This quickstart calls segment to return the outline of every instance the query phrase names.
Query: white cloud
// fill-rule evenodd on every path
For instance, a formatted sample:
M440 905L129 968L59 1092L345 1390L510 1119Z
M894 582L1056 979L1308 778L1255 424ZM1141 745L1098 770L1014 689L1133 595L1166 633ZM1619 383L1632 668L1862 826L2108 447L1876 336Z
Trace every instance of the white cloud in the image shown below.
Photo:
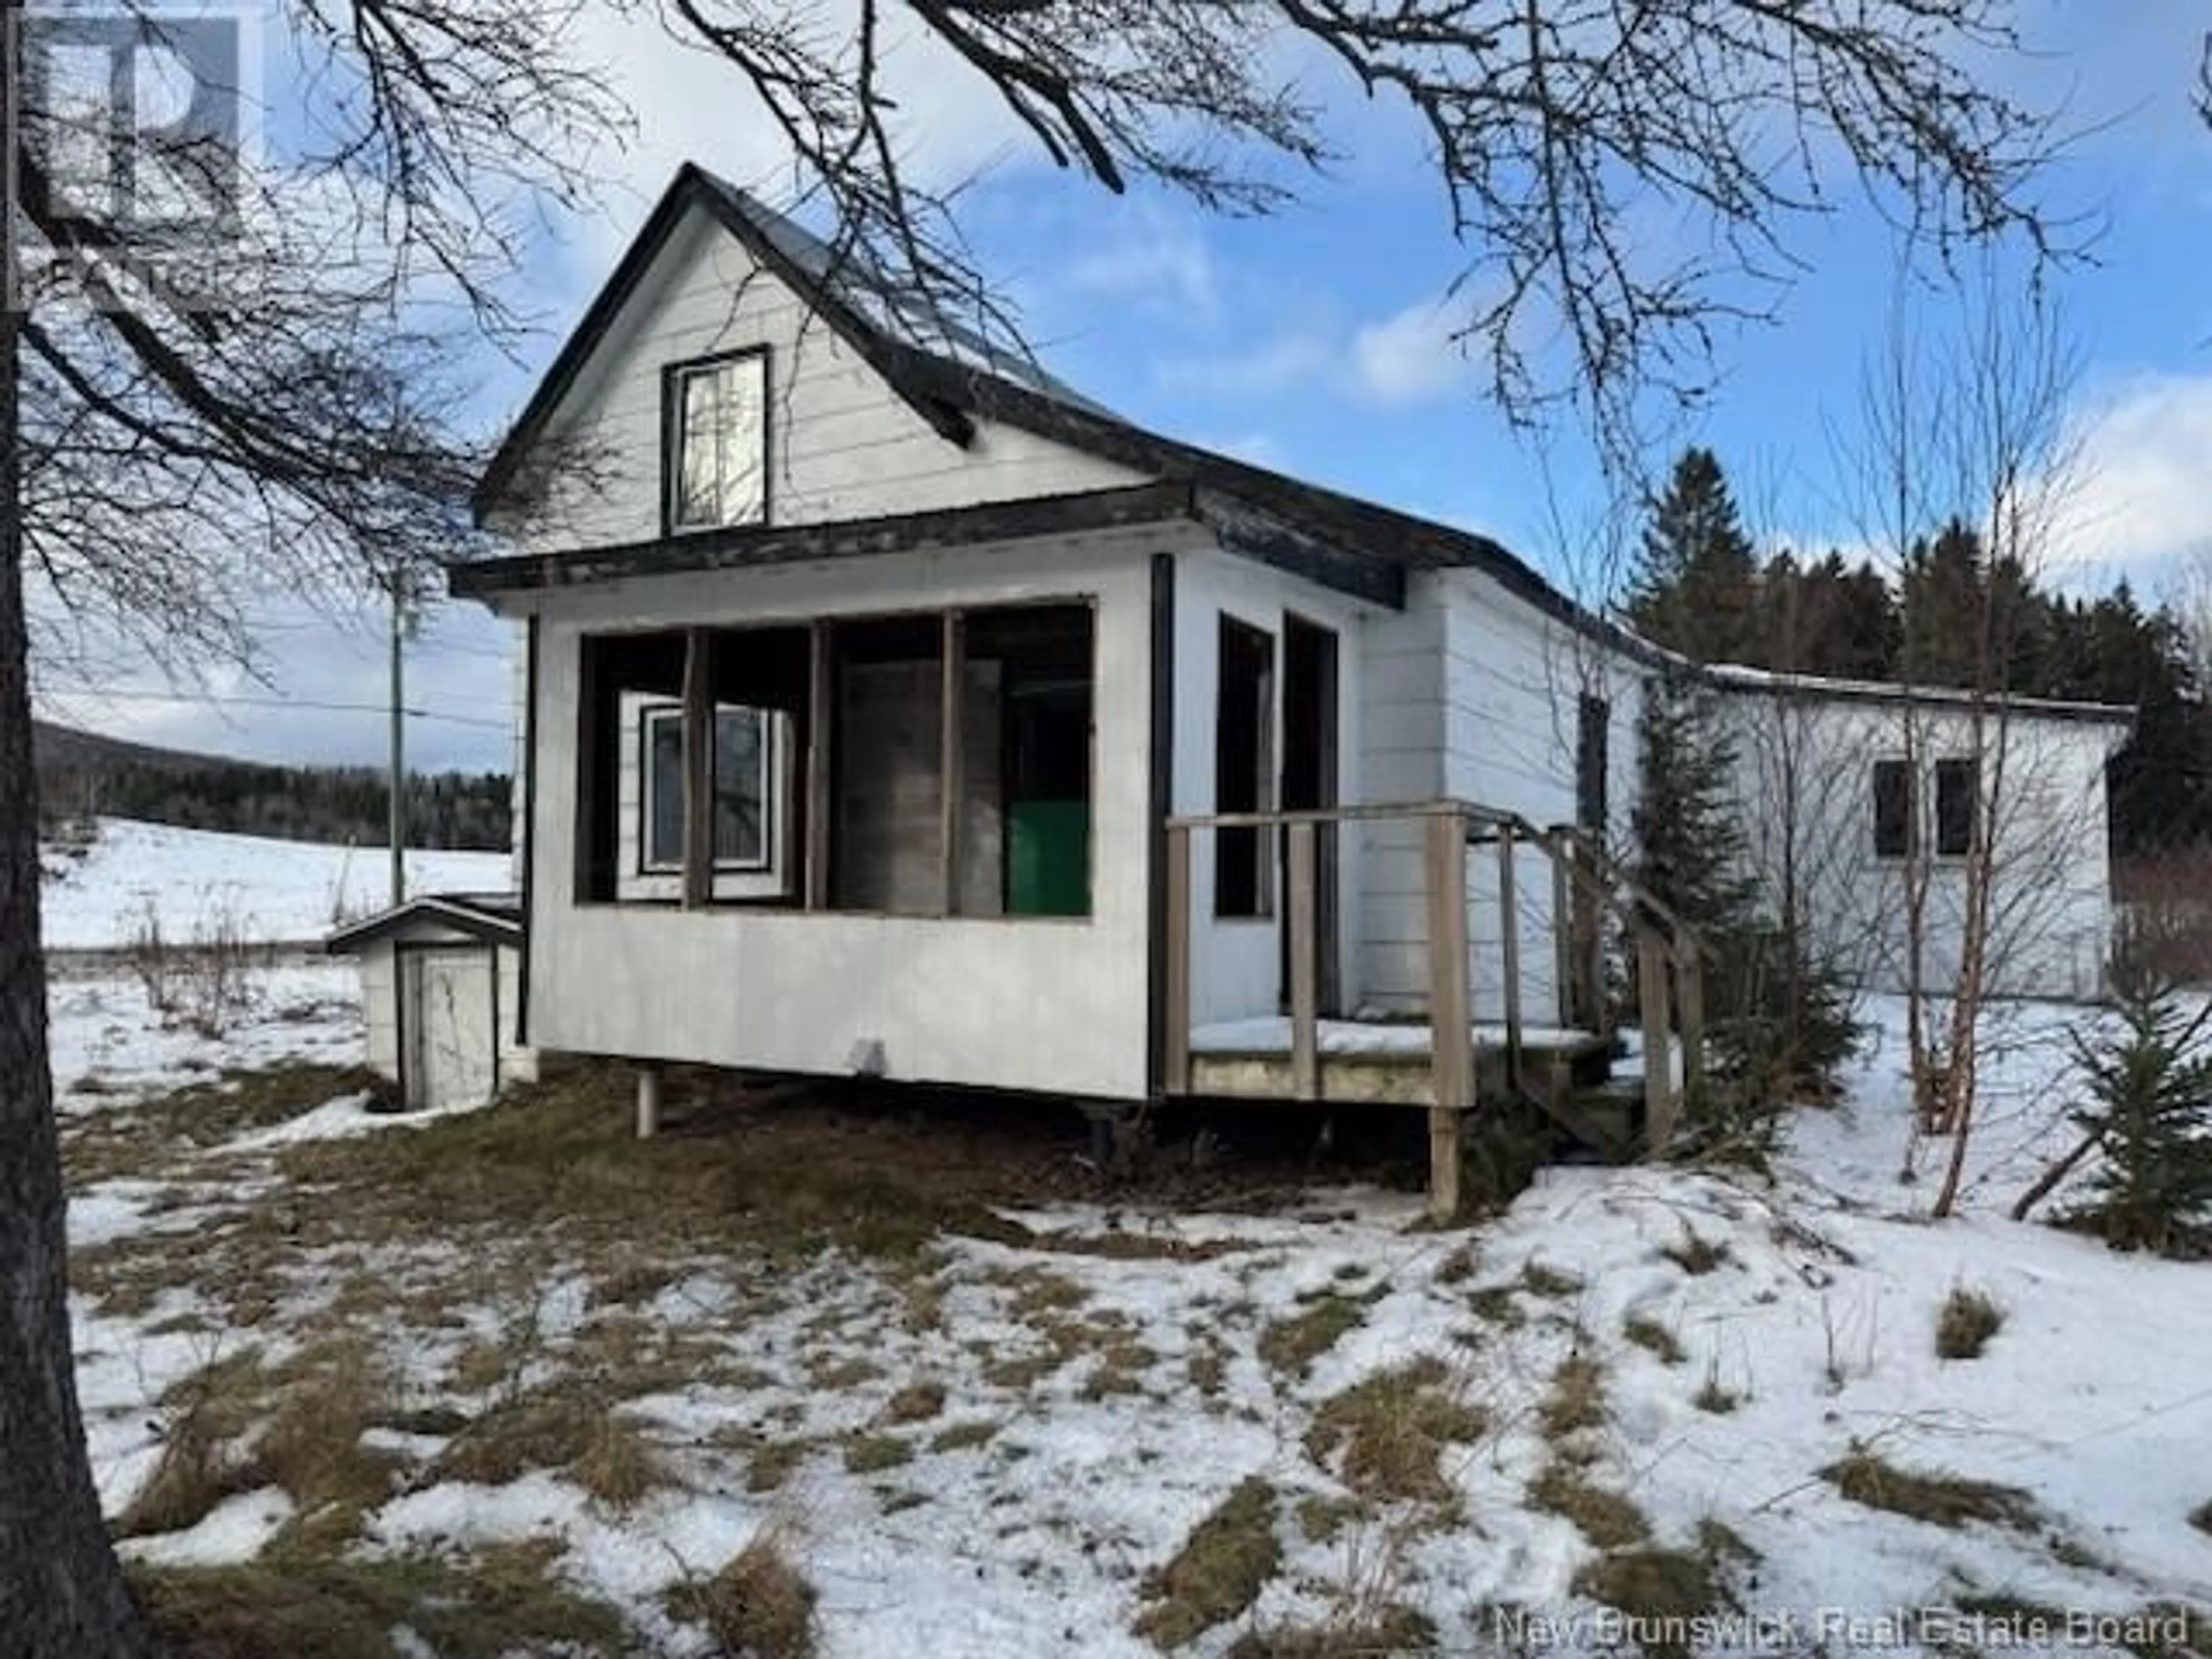
M1125 218L1110 240L1069 259L1056 274L1068 287L1089 297L1131 301L1178 313L1184 319L1210 320L1219 313L1220 299L1216 266L1201 228L1190 218L1146 206Z
M2079 455L2079 482L2063 501L2057 538L2058 562L2073 567L2137 566L2212 546L2212 376L2154 374L2126 380L2078 416L2074 425Z
M1280 331L1249 349L1208 357L1178 357L1158 362L1155 375L1167 390L1224 397L1264 397L1315 385L1334 395L1384 407L1408 407L1463 394L1469 386L1469 364L1454 334L1461 313L1448 299L1418 301L1391 315L1345 331L1341 325L1307 323Z
M1278 335L1248 350L1207 357L1167 359L1155 363L1155 376L1164 389L1224 397L1269 396L1330 377L1340 360L1336 344L1328 335L1314 330L1295 330Z
M1416 303L1384 319L1359 328L1352 340L1348 358L1353 391L1368 401L1389 406L1404 406L1432 401L1462 391L1468 381L1468 362L1461 344L1453 337L1461 322L1458 311L1442 298Z

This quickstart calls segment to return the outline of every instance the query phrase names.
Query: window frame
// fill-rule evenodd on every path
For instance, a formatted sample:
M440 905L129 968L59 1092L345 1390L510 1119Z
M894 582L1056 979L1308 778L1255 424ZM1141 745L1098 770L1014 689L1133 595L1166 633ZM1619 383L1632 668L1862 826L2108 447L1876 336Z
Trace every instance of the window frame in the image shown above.
M1979 830L1982 809L1979 758L1973 756L1938 757L1932 763L1935 775L1933 854L1939 859L1962 860L1972 857ZM1945 779L1958 777L1963 773L1968 792L1965 804L1963 842L1954 847L1946 831L1949 826L1945 810Z
M1914 858L1919 849L1919 793L1916 766L1911 759L1896 756L1883 756L1874 758L1869 771L1869 799L1873 854L1878 863L1904 864ZM1881 780L1886 769L1893 769L1903 781L1903 846L1893 850L1884 845Z
M662 860L653 856L652 833L660 787L653 762L655 726L672 720L681 733L684 709L680 701L645 702L638 712L639 773L635 875L641 877L682 876L685 866L680 840L675 859ZM764 875L775 872L775 795L777 785L776 723L770 710L730 703L715 708L716 725L726 716L751 718L759 732L760 854L757 859L712 859L709 867L714 874ZM720 785L710 757L710 780L719 795Z
M696 535L773 523L774 384L771 349L763 343L663 365L661 374L661 413L660 520L663 538ZM718 374L744 362L757 362L760 399L758 510L752 517L689 522L679 516L682 465L686 439L684 386L690 379L700 374Z

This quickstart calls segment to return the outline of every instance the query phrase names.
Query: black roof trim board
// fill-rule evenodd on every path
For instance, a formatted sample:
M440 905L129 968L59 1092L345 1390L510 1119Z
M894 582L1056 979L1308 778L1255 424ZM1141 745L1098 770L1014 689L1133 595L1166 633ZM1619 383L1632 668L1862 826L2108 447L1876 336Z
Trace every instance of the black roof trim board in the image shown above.
M326 937L323 945L327 954L352 954L377 939L422 926L437 926L489 943L514 944L521 940L524 929L519 898L513 895L447 894L420 896L379 914L338 928Z
M447 567L448 590L456 597L483 599L501 592L559 588L629 578L690 574L805 561L861 557L1194 519L1192 493L1186 485L1154 483L1108 490L1035 497L858 520L729 527L619 545L471 562Z

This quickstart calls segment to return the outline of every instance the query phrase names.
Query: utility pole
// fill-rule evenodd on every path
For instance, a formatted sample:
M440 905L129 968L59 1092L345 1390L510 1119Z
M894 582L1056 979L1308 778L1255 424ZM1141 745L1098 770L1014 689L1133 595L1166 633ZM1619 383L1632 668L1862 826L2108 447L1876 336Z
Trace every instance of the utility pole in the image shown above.
M405 624L403 579L396 566L390 574L391 603L388 827L390 864L390 902L395 908L404 902L405 775L404 753L404 645Z

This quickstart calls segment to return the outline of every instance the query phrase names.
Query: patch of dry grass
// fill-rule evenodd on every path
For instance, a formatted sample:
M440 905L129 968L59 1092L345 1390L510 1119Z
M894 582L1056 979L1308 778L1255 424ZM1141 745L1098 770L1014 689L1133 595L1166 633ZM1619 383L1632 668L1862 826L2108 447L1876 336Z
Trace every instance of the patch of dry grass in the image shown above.
M1359 1518L1364 1506L1350 1499L1311 1493L1299 1500L1294 1513L1301 1537L1310 1544L1330 1544L1348 1527Z
M945 1384L933 1379L921 1379L906 1384L896 1391L884 1404L880 1419L889 1425L907 1425L934 1419L944 1412L948 1395Z
M571 1467L570 1474L597 1504L618 1514L633 1510L653 1493L675 1484L665 1456L635 1422L618 1413L610 1413L602 1419L587 1445Z
M533 1470L562 1471L586 1455L598 1438L611 1403L589 1379L573 1378L519 1394L478 1414L446 1448L431 1467L428 1479L500 1486Z
M929 1450L934 1454L943 1454L978 1448L987 1444L994 1437L1001 1425L994 1421L981 1420L951 1425L939 1431L929 1442Z
M1855 1446L1844 1457L1819 1472L1848 1500L1953 1529L1977 1522L2031 1532L2041 1517L2031 1494L2019 1488L1964 1478L1944 1473L1913 1473L1896 1467L1867 1449Z
M344 1095L383 1092L385 1082L365 1067L289 1060L262 1067L226 1070L213 1079L191 1085L125 1106L69 1118L63 1126L63 1163L71 1189L119 1176L151 1175L172 1167L179 1146L204 1151L258 1129L289 1121Z
M913 1460L914 1448L908 1442L888 1434L855 1434L844 1441L843 1464L849 1472L858 1474L871 1474L904 1465Z
M1246 1611L1280 1567L1283 1552L1275 1530L1278 1493L1271 1484L1257 1476L1246 1479L1194 1529L1175 1556L1145 1578L1141 1592L1151 1604L1135 1622L1135 1633L1165 1649L1175 1649Z
M1292 1376L1304 1376L1321 1356L1361 1324L1373 1294L1353 1297L1332 1288L1303 1297L1304 1310L1269 1324L1258 1336L1258 1357L1273 1370Z
M1626 1340L1647 1350L1669 1366L1685 1364L1688 1354L1673 1329L1646 1316L1631 1315L1624 1322L1623 1334Z
M1583 1472L1562 1461L1553 1461L1528 1488L1528 1495L1532 1506L1571 1521L1592 1545L1602 1550L1620 1550L1642 1544L1650 1535L1650 1522L1638 1506L1626 1495L1596 1485Z
M710 1578L680 1584L668 1597L671 1613L678 1619L706 1626L725 1655L748 1659L811 1659L817 1643L817 1591L793 1562L788 1547L777 1528L764 1528L744 1549Z
M1420 1654L1437 1650L1438 1633L1433 1622L1418 1609L1392 1606L1378 1613L1316 1626L1279 1626L1245 1632L1224 1651L1224 1659L1377 1659L1378 1656Z
M307 1349L277 1370L271 1380L276 1411L252 1445L250 1467L258 1484L278 1486L292 1497L297 1510L284 1531L288 1540L305 1548L331 1551L357 1536L366 1516L391 1497L401 1460L363 1444L363 1435L386 1419L386 1380L373 1352L359 1341L342 1340Z
M1601 1427L1606 1419L1603 1367L1594 1357L1580 1352L1569 1355L1555 1371L1550 1389L1540 1409L1540 1420L1546 1437L1555 1442L1582 1431Z
M1336 1473L1351 1491L1371 1501L1442 1503L1453 1497L1441 1467L1447 1445L1478 1439L1487 1426L1483 1413L1452 1389L1450 1375L1441 1360L1425 1356L1401 1367L1370 1376L1328 1401L1316 1413L1305 1438L1305 1448L1318 1463L1336 1465Z
M1733 1260L1731 1249L1725 1240L1715 1241L1707 1240L1686 1224L1681 1241L1662 1248L1661 1255L1692 1276L1705 1276Z
M1561 1299L1578 1294L1584 1287L1583 1281L1571 1273L1549 1267L1539 1259L1533 1258L1525 1264L1519 1283L1521 1288L1532 1295L1555 1299Z
M500 1659L516 1653L559 1651L585 1659L619 1659L633 1650L623 1622L615 1608L559 1585L548 1576L544 1553L514 1547L457 1561L410 1556L355 1559L278 1552L247 1565L217 1568L131 1566L130 1576L152 1629L165 1651L185 1659L392 1659L392 1630L404 1625L443 1659Z
M2006 1316L2004 1310L1990 1295L1978 1289L1960 1285L1950 1291L1939 1310L1935 1335L1935 1347L1938 1357L1949 1361L1978 1358L1992 1337L2002 1328Z

